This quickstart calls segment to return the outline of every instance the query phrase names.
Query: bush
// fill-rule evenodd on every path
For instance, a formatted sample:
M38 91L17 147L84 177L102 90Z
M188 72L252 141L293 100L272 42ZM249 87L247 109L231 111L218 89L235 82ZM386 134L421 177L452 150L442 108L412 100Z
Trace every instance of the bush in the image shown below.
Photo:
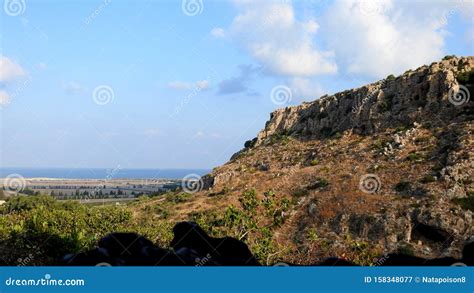
M187 193L167 193L166 195L166 199L168 202L175 203L181 203L187 201L191 196L191 194Z
M441 59L444 60L448 60L452 59L456 57L455 55L446 55L446 56Z
M473 196L471 191L471 194L467 195L469 196L465 198L459 198L453 199L453 201L454 203L459 205L464 209L474 212L474 194Z
M432 175L427 175L423 177L420 181L422 183L428 183L435 182L436 180L436 178Z
M330 184L326 179L322 178L318 178L320 177L316 178L315 182L311 184L306 188L310 190L321 188L327 187Z
M391 81L396 79L396 77L392 74L391 74L387 76L386 79L386 80Z
M407 160L413 162L414 162L422 160L423 157L418 153L414 152L410 153L407 157Z
M406 181L401 181L395 185L395 190L398 192L405 192L411 190L411 183Z

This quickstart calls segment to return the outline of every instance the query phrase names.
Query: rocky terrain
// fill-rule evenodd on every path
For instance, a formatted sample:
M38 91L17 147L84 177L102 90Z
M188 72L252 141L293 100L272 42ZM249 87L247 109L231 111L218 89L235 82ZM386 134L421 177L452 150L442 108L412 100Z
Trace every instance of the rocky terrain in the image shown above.
M398 77L390 76L383 80L358 88L322 97L315 101L274 111L264 129L227 163L203 178L204 189L181 207L193 213L197 211L212 211L241 201L242 191L255 189L258 199L265 200L269 191L277 198L291 200L291 208L283 212L284 223L272 233L272 241L278 244L272 259L305 264L330 256L345 257L357 263L371 264L372 255L398 251L426 257L453 256L458 258L466 240L474 234L473 221L474 190L472 180L474 162L472 152L474 144L473 101L468 99L474 90L474 57L447 56L442 61L408 71ZM268 222L263 213L259 221Z
M201 265L204 258L209 266L227 264L225 255L232 256L236 247L241 247L242 260L251 254L257 264L274 265L280 262L305 265L326 264L329 257L348 264L376 265L419 264L430 258L447 266L460 260L472 266L472 244L474 233L474 188L473 184L474 104L470 97L474 90L474 57L447 56L441 61L355 89L323 97L313 102L274 111L261 132L225 164L198 180L186 181L183 190L155 196L143 196L127 205L91 206L69 201L59 201L44 195L11 197L0 208L0 265L33 265L58 264L64 255L72 253L68 263L90 264L99 259L108 263L133 265L136 255L149 264L157 264L164 255L168 259L163 265ZM116 232L127 241L139 240L144 245L126 259L116 253L116 245L108 242L110 232ZM183 221L192 221L191 227L199 227L200 235L191 239L175 224ZM196 238L217 244L207 249L196 247ZM221 239L228 239L228 245L220 247Z

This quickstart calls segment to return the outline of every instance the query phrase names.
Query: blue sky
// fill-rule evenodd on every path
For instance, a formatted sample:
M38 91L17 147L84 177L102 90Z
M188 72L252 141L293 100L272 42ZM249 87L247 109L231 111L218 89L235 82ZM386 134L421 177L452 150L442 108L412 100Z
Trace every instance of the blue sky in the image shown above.
M295 1L117 1L58 1L5 0L1 13L0 32L1 41L0 62L1 167L114 167L119 165L123 168L212 168L225 162L262 128L270 113L274 109L316 99L322 95L358 86L438 60L447 54L474 55L474 4L470 1L396 1L389 0ZM284 90L284 96L275 96L275 88Z

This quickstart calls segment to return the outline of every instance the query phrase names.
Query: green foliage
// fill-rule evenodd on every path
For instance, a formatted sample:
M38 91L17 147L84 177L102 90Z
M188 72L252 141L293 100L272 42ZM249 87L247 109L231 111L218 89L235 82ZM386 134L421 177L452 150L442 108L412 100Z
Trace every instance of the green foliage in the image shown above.
M387 76L386 79L386 80L391 81L396 79L396 77L392 74L391 74Z
M382 151L384 148L386 143L381 139L376 139L378 140L375 140L372 146L373 149L378 151Z
M418 154L420 153L413 152L409 154L406 159L409 161L414 162L421 161L423 159L422 155Z
M414 255L413 248L408 244L403 244L398 247L398 251L397 252L401 254L404 254L412 256Z
M313 183L307 186L307 189L311 190L316 189L327 187L330 183L326 179L317 177Z
M459 205L464 209L474 212L474 196L473 192L469 192L471 193L468 193L468 197L464 198L456 198L452 200L454 203Z
M166 200L156 205L148 197L130 205L136 207L143 205L142 210L147 213L133 215L131 209L125 206L89 206L70 201L58 201L49 196L19 196L10 198L1 208L0 227L0 264L17 264L18 260L27 256L34 250L36 258L28 265L46 265L55 263L66 254L90 249L95 246L100 238L111 232L134 232L147 237L162 247L167 247L173 236L172 228L175 223L165 219L169 216L169 209L172 204L186 200L191 195L184 193L170 193L165 196ZM264 262L270 262L277 249L273 239L275 229L283 224L292 205L291 201L284 197L279 197L271 190L264 192L263 198L259 198L256 191L252 189L244 192L240 199L240 206L229 205L223 212L215 210L192 213L189 219L196 222L212 235L217 237L232 236L245 241L258 258ZM161 217L149 217L150 213L159 215Z
M257 206L258 206L258 202L256 194L256 192L253 188L252 190L248 190L243 193L241 198L239 198L239 202L240 202L244 210L250 213L254 214Z
M276 134L271 135L269 143L270 145L279 144L285 145L290 141L290 137L289 136L285 134L278 133Z
M432 175L427 175L423 177L420 181L422 183L428 183L435 182L436 180L436 178Z
M296 197L303 197L308 195L309 194L309 190L307 188L301 187L303 188L298 188L298 189L294 191L292 195Z
M474 70L469 70L471 71L465 71L458 74L456 78L457 78L458 82L465 85L468 84L473 84L474 82Z
M311 166L315 166L319 164L319 160L315 159L311 160L310 164Z
M306 236L307 240L313 242L319 240L319 237L317 233L316 229L312 228L314 229L309 229Z
M30 210L39 207L44 207L52 209L54 206L60 205L53 197L44 195L38 196L14 196L9 199L2 207L4 211L9 212L17 212L26 210Z
M175 204L178 203L186 202L191 196L191 194L187 193L178 193L172 192L166 194L166 199L168 202L175 203Z
M56 261L67 253L76 252L83 249L91 248L99 238L113 231L119 231L131 224L131 213L124 209L113 206L99 207L90 207L73 202L59 202L48 196L17 196L11 198L2 209L3 214L0 218L0 245L4 248L0 253L0 258L10 264L15 263L17 259L29 254L33 251L42 255L37 257L38 264L46 264Z
M446 56L441 59L444 60L448 60L452 59L456 57L455 55L446 55Z

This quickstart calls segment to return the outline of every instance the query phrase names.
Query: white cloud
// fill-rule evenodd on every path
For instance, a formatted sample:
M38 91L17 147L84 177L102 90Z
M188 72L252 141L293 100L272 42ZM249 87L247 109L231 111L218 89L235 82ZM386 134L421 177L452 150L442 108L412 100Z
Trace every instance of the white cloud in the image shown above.
M47 64L43 62L39 62L41 63L38 63L37 67L42 70L46 69L47 68Z
M379 0L375 1L361 0L337 0L328 10L323 17L320 32L327 42L327 46L335 51L339 66L345 68L348 73L363 74L380 78L392 73L398 74L408 69L438 60L444 55L444 44L446 17L453 8L453 2L445 1L433 1L428 4L417 1L402 1L395 4L393 0Z
M202 90L206 90L210 88L209 81L207 80L201 80L194 83L185 82L181 81L177 81L169 82L167 85L169 88L177 90L190 90L194 88Z
M262 65L265 71L274 74L286 76L298 76L302 77L336 73L337 67L333 60L334 54L330 52L319 50L314 43L314 38L319 26L314 19L303 21L296 19L292 5L288 2L256 1L236 1L236 5L239 10L238 14L234 19L229 31L231 38L236 41Z
M0 91L0 106L5 106L9 104L10 104L11 100L11 98L6 91Z
M224 38L226 36L225 31L223 28L216 27L212 29L210 33L214 38Z
M4 56L0 56L0 82L1 82L5 83L10 82L18 78L26 76L26 73L24 69L19 65L15 63L8 58Z

